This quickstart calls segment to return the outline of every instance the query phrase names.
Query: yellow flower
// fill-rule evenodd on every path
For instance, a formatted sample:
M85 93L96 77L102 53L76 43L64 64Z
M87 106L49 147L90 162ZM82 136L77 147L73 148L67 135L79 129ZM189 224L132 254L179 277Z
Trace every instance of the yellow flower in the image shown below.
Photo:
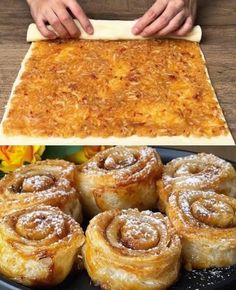
M107 148L106 146L83 146L83 148L79 151L66 157L67 160L75 163L80 164L85 162L91 158L98 153L98 152L103 150Z
M6 173L12 171L21 166L24 164L30 163L34 163L39 160L41 160L41 157L45 149L45 146L0 146L0 170Z

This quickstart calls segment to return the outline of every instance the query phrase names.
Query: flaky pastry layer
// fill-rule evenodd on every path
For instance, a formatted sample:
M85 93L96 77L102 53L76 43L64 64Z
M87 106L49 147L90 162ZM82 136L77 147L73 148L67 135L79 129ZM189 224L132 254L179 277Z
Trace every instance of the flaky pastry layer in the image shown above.
M167 208L167 214L178 235L181 237L183 262L185 267L187 270L217 267L225 267L233 265L236 263L236 199L222 194L218 194L212 191L201 191L187 190L185 191L177 191L171 194Z
M117 210L107 211L98 215L91 220L86 232L86 243L82 250L86 268L91 278L95 283L100 285L102 289L111 290L145 290L149 289L161 290L165 289L175 282L178 276L180 264L180 260L181 246L179 238L169 223L168 218L159 213L154 213L150 211L139 212L136 208L127 210Z
M85 240L83 232L78 223L68 215L64 214L61 210L55 207L47 206L37 206L15 211L14 213L8 214L0 220L0 272L8 278L25 285L41 287L42 286L52 286L61 283L69 273L73 265L77 259L77 255L81 255L81 248Z
M23 209L27 207L43 204L59 207L64 212L71 215L75 220L82 222L82 210L79 198L79 195L75 187L75 175L76 167L72 163L62 160L45 160L43 161L39 161L33 164L23 166L12 172L4 176L0 181L0 216L3 216L18 209Z
M169 196L173 191L184 190L213 190L220 194L224 194L229 196L236 197L236 172L232 164L218 157L211 154L200 153L184 157L177 158L171 161L166 165L165 165L163 170L162 179L158 180L157 184L159 195L159 207L163 212L167 205Z
M81 196L85 211L88 215L93 216L98 213L103 211L117 208L121 209L136 208L142 210L156 208L157 204L158 195L156 187L156 180L161 177L162 169L162 163L158 154L153 148L147 147L126 147L119 146L107 149L98 153L92 158L79 167L77 177L77 187Z

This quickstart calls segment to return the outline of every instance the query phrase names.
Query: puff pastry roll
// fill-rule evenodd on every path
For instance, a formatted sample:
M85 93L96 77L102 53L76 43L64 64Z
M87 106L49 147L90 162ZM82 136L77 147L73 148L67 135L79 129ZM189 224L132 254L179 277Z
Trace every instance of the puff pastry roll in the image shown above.
M187 270L215 267L226 267L236 263L236 199L210 191L187 191L173 192L169 199L169 203L167 207L167 213L170 220L182 240L182 249L184 265Z
M181 245L179 237L176 234L167 217L165 217L160 213L154 213L150 211L146 211L140 212L136 209L120 210L117 209L101 213L92 219L86 231L86 242L82 249L85 266L93 282L101 286L102 289L111 290L130 290L165 289L175 282L178 276L180 264Z
M17 211L6 216L0 220L0 272L8 278L16 281L22 284L32 286L48 286L55 285L63 281L70 271L77 258L77 255L80 255L82 246L85 240L83 231L77 222L68 215L64 214L61 210L55 207L47 206L38 206Z
M77 185L82 198L82 203L88 215L93 216L100 212L117 208L122 209L133 208L137 208L141 210L150 209L157 207L158 194L156 190L156 179L161 177L162 169L162 164L159 156L154 149L146 147L127 147L117 146L100 152L79 168L77 177Z
M200 153L184 157L181 157L173 160L166 165L164 167L162 179L157 181L157 183L159 194L159 210L165 211L169 196L172 191L188 189L189 190L212 190L220 194L224 194L232 197L236 197L236 172L233 166L228 162L211 154Z
M76 167L72 163L61 160L47 160L43 161L40 161L34 164L23 166L19 168L14 172L8 174L0 180L0 215L3 215L17 209L21 209L39 204L43 204L47 205L56 206L66 213L69 214L78 221L81 222L82 218L82 211L78 193L75 187L75 173Z

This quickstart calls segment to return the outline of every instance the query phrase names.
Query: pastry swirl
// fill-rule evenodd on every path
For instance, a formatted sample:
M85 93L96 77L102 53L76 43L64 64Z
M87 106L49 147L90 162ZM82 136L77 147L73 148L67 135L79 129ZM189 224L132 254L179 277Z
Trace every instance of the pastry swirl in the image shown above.
M167 213L170 220L182 240L182 251L184 264L186 269L190 270L193 268L198 269L214 267L226 267L236 263L236 199L210 191L193 191L187 190L185 191L177 191L171 194L167 208Z
M33 164L20 167L15 171L4 176L0 181L0 215L4 215L12 211L40 204L55 206L59 207L62 211L70 215L78 221L82 221L82 211L78 193L75 188L75 173L76 167L72 163L61 160L47 160L43 161L40 161Z
M218 157L211 154L200 153L184 157L177 158L171 161L166 165L164 167L162 179L157 181L157 185L159 193L159 208L164 212L168 201L168 198L172 191L179 190L212 190L220 194L224 194L229 196L236 197L236 172L233 166L228 162Z
M154 213L150 211L144 211L140 212L136 209L120 210L116 209L99 214L92 219L86 231L86 242L82 250L85 266L93 282L100 285L102 289L123 290L165 289L176 281L179 272L181 248L180 239L176 234L167 217L165 217L160 213Z
M85 240L83 231L77 222L68 215L64 214L61 210L55 207L47 206L36 206L19 210L7 215L0 220L0 270L5 276L22 284L33 286L49 286L58 284L67 276L76 260L76 256L80 254L81 248Z
M100 212L117 208L122 209L133 208L137 208L141 210L155 208L157 203L158 195L156 188L156 179L160 177L162 172L162 164L159 156L154 149L146 147L127 147L117 146L100 152L79 168L77 178L78 189L81 195L84 207L88 215L93 216Z

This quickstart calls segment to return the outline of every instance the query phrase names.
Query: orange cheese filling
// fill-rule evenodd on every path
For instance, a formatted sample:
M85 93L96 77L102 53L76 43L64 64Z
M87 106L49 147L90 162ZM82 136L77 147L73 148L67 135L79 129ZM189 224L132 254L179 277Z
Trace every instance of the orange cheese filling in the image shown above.
M198 44L180 40L110 41L101 41L69 40L70 41L39 42L34 44L31 56L27 62L19 84L15 89L8 114L3 124L3 130L6 135L24 135L34 137L85 137L89 136L104 137L112 136L123 137L134 135L151 137L158 136L182 136L210 137L228 134L228 130L207 75L203 58Z

